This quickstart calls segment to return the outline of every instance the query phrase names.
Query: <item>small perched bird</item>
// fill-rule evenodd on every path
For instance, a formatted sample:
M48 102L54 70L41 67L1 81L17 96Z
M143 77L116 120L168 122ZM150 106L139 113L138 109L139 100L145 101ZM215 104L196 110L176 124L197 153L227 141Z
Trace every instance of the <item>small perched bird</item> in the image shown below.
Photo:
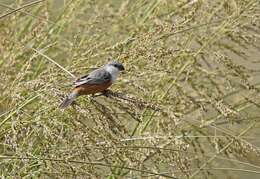
M72 104L72 103L78 96L82 95L86 95L93 94L101 92L105 92L107 88L111 86L116 80L119 73L121 71L125 70L123 65L120 63L116 61L112 61L102 67L97 69L86 75L76 80L74 83L75 86L71 93L68 95L60 105L60 108L65 108Z

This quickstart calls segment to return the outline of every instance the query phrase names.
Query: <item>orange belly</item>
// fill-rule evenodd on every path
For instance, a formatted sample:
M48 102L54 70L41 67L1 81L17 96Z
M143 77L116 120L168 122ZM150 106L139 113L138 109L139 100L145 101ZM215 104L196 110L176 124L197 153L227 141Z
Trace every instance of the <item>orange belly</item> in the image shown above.
M108 83L105 83L101 85L96 85L84 84L75 88L73 91L74 92L79 93L77 94L82 95L95 94L96 93L105 91L109 86L111 86L112 83L110 82L106 82Z

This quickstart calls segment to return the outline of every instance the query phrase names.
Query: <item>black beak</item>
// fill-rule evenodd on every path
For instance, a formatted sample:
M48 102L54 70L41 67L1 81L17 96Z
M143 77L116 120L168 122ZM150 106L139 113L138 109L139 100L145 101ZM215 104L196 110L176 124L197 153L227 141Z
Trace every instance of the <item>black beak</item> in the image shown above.
M119 69L120 71L124 71L125 69L123 65L121 65Z

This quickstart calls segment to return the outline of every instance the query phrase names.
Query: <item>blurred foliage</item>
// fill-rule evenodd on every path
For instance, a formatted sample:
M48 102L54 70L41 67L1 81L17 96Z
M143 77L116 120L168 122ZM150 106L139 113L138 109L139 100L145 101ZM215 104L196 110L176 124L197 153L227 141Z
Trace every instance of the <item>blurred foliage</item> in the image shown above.
M0 2L0 73L1 77L0 90L0 122L1 152L0 171L2 177L83 178L138 178L142 177L161 178L243 178L248 177L259 178L260 170L259 149L260 89L260 42L260 0L178 0L132 0L118 1L95 0L41 1L5 0ZM77 100L77 105L62 111L57 107L63 98L70 90L74 75L78 77L107 62L109 57L117 59L125 65L126 71L110 89L124 95L130 100L102 97L93 98L81 97Z

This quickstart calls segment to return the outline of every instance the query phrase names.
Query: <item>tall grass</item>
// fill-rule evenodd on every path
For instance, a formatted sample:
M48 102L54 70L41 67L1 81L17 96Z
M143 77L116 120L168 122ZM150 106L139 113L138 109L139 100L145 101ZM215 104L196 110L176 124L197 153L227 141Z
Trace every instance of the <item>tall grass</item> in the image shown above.
M260 82L259 74L260 70L259 58L260 52L260 23L259 19L260 5L259 0L191 0L174 1L170 0L83 1L79 0L59 1L12 1L6 0L0 2L0 72L1 79L0 88L0 152L0 171L2 177L29 178L153 178L243 178L247 177L260 178L259 141L260 98L259 94ZM127 70L111 88L113 92L109 97L102 96L92 99L86 96L78 98L76 105L63 111L57 107L62 99L72 88L71 84L74 79L107 62L110 57L120 60Z

